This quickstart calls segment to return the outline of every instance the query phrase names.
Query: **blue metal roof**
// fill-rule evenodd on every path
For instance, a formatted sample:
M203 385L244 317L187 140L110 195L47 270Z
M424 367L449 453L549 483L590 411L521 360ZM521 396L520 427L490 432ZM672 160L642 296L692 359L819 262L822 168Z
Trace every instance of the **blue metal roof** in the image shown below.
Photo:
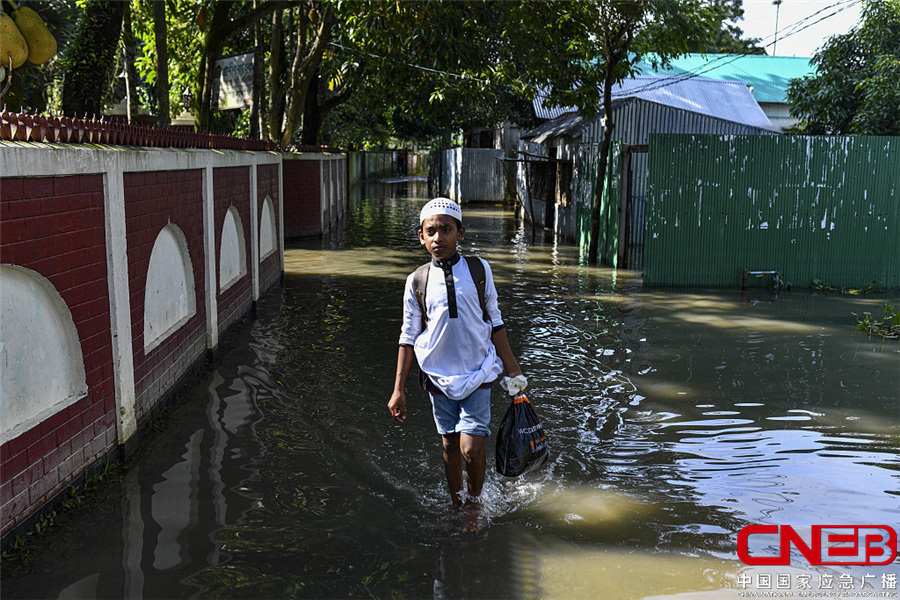
M692 74L719 79L742 82L753 87L753 95L758 102L771 103L786 103L786 91L791 79L806 77L815 73L815 67L811 65L810 58L760 55L718 54L688 54L672 60L669 67L659 67L654 69L652 65L644 60L637 64L642 75L651 75L677 77Z
M670 107L697 113L753 127L772 130L774 128L745 84L739 82L695 77L689 75L685 77L665 77L639 76L627 79L614 86L612 96L614 101L629 98L638 98ZM548 109L541 106L545 96L539 95L532 101L538 118L553 119L565 113L578 110L572 107L556 107Z

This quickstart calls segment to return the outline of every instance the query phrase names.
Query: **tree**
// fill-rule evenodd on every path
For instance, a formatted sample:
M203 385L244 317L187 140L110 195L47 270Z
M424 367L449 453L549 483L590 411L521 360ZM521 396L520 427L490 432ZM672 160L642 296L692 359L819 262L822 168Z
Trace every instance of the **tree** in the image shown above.
M792 115L801 120L795 128L797 133L817 135L829 134L900 135L900 0L865 0L860 23L846 34L831 36L810 61L817 67L814 75L792 81L787 92Z
M494 27L498 14L507 10L503 3L358 0L304 0L289 2L263 0L230 2L167 0L171 100L175 100L188 85L194 98L193 111L201 129L238 126L243 135L253 131L250 121L259 124L259 135L285 146L292 143L317 144L323 139L322 127L332 113L364 88L368 97L360 100L356 109L344 111L344 117L359 118L361 106L382 113L378 120L412 134L430 136L435 128L475 122L498 122L509 107L520 109L525 99L508 85L517 71L492 48L508 44ZM264 99L253 106L258 115L209 109L214 61L224 55L242 54L252 49L255 53L254 68L265 67L265 76L258 79L253 94ZM134 0L134 27L143 44L137 68L147 83L155 82L158 71L150 0ZM144 101L149 107L157 103L149 87Z
M302 118L310 116L314 118L319 115L315 111L318 106L310 107L313 97L318 94L319 68L338 21L331 4L311 2L296 9L291 16L296 29L290 37L293 41L293 56L283 51L281 35L281 27L277 22L273 28L269 94L273 101L269 108L268 137L284 146L290 145ZM315 138L308 135L301 135L301 143L315 144ZM275 57L286 59L283 63ZM317 131L318 127L306 127Z
M122 41L123 45L126 97L126 113L128 123L134 124L139 111L139 102L137 90L137 74L135 66L135 49L136 41L132 21L132 11L130 2L124 5Z
M359 63L351 70L353 92L348 102L333 113L334 131L341 144L354 146L388 143L391 139L430 143L446 136L447 132L490 126L508 119L526 125L534 118L529 95L518 74L522 71L515 45L522 44L527 48L531 43L513 23L521 2L405 2L401 3L379 3L377 10L351 15L349 34L333 52L344 61L355 57Z
M168 58L166 11L166 4L164 0L158 0L153 3L153 22L156 56L156 71L159 75L156 79L158 110L158 127L167 127L171 125L169 93Z
M77 116L101 115L104 107L103 98L115 74L114 67L116 50L122 29L124 6L122 2L109 2L98 0L89 0L85 6L79 22L75 38L67 49L62 86L62 111L66 114L73 114Z
M231 38L246 31L262 18L286 6L288 2L274 1L264 1L255 6L249 2L209 1L203 4L200 15L209 13L208 24L200 25L203 32L201 54L193 92L195 113L200 130L208 130L210 120L210 103L212 92L215 61L221 58L223 49Z
M80 12L74 0L30 0L27 6L39 14L58 43L58 54L42 65L37 65L27 62L4 81L0 81L0 91L8 85L6 95L0 94L0 102L11 111L21 111L27 113L43 113L49 110L58 111L60 102L59 80L61 76L62 57L75 34ZM8 2L0 2L0 8L10 15L12 9Z
M603 0L583 1L553 0L523 5L522 21L534 32L535 50L527 55L529 76L533 85L549 90L547 103L565 106L576 106L585 119L592 119L602 112L604 125L598 160L597 184L592 205L591 236L589 248L589 262L596 265L600 223L600 205L614 126L611 93L614 85L633 74L636 63L649 53L654 53L658 62L665 64L674 57L687 52L692 45L708 40L718 25L718 11L714 5L700 0L685 0L676 3L665 0Z
M743 19L744 15L742 0L714 0L712 7L717 11L719 23L718 28L711 38L698 40L699 43L691 44L689 51L694 53L715 54L748 54L761 55L765 54L765 49L759 46L760 38L743 39L743 30L736 24Z

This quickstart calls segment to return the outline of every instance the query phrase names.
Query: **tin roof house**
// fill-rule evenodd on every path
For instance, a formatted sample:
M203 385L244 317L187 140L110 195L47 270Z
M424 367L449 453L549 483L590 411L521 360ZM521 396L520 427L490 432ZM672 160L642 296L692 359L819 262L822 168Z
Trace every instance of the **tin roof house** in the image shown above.
M787 89L792 79L805 77L814 74L815 70L809 58L780 56L729 54L688 54L671 61L668 67L653 67L650 63L642 62L638 65L641 74L649 76L682 77L697 76L745 83L763 111L778 131L783 133L787 128L796 123L797 119L790 115L787 97Z
M777 132L744 82L711 79L694 76L666 77L644 75L625 80L613 88L613 143L622 148L615 165L622 179L620 185L624 211L635 221L617 229L628 229L635 238L631 243L637 247L642 246L643 224L643 208L646 201L647 151L651 133L709 133L739 135L771 135ZM535 114L547 122L521 136L520 150L526 162L519 163L518 190L525 211L532 215L536 224L570 239L583 242L584 213L591 205L592 179L596 177L596 156L602 139L603 116L585 121L574 107L543 107L544 95L534 99ZM640 257L621 256L618 267L627 262L629 268L640 268Z

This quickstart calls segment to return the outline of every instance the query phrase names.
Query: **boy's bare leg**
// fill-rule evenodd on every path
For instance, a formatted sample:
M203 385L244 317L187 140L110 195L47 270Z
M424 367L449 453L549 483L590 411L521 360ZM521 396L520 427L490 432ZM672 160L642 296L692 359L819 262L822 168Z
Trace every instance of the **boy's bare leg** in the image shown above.
M442 435L443 460L444 462L447 481L452 501L454 505L461 505L462 501L461 497L463 488L463 457L460 452L460 434L456 434Z
M486 467L486 461L484 447L484 436L472 435L464 433L460 435L459 445L462 456L466 463L466 480L468 495L467 502L473 503L478 502L482 490L485 477Z

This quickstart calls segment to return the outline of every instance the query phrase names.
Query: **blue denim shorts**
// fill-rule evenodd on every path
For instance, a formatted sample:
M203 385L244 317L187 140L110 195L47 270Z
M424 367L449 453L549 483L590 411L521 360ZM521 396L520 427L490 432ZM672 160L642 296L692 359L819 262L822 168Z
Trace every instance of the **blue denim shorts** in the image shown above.
M462 433L487 437L490 433L489 425L490 421L490 404L491 388L476 389L472 394L462 400L453 400L442 394L429 393L432 403L434 419L439 433L443 435Z

